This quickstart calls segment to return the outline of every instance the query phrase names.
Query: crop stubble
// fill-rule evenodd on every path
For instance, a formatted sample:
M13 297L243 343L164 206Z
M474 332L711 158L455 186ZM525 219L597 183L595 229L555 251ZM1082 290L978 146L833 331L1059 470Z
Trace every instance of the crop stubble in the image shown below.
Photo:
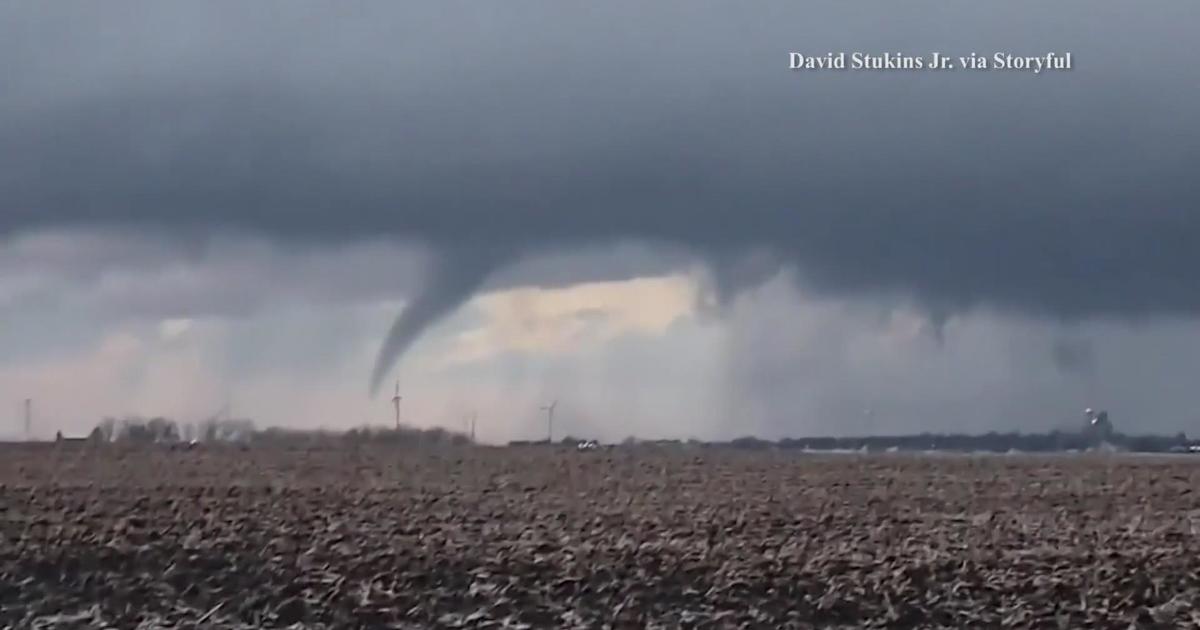
M1200 480L1200 462L1184 457L1084 456L817 456L783 452L623 450L583 453L545 448L410 450L380 447L307 449L214 447L192 450L7 445L0 448L0 627L24 628L475 627L1048 627L1179 627L1200 621L1200 500L1192 490Z

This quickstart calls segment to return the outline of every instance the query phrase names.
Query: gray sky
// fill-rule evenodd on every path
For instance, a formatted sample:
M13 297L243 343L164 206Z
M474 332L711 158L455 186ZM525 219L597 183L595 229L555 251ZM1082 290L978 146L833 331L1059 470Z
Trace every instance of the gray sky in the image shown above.
M659 417L663 432L720 431L746 426L729 415L753 412L762 432L831 432L839 428L955 426L974 413L976 424L1036 427L1095 398L1163 428L1189 427L1187 392L1170 376L1196 369L1191 353L1147 350L1193 347L1200 223L1194 171L1200 160L1200 69L1191 63L1200 8L1193 2L935 3L563 3L295 3L91 4L65 3L0 5L0 361L7 361L0 393L19 400L25 387L58 398L54 361L90 360L114 338L163 340L163 321L198 354L130 343L129 371L105 405L158 406L150 388L171 389L160 351L212 380L195 405L236 388L276 423L299 415L277 398L296 369L337 408L364 405L367 376L391 379L392 358L412 346L399 371L442 392L429 410L486 391L511 399L514 417L548 390L572 389L595 424L616 413ZM1069 73L795 73L785 66L792 50L963 54L1072 52L1077 68ZM570 335L533 350L505 346L506 299L534 312L524 326L601 338L591 346ZM930 347L900 345L895 357L855 360L898 320L924 321ZM678 278L698 304L684 309L673 296L638 308L636 278ZM465 353L461 335L496 346L478 366L423 370L413 360ZM634 380L662 394L623 394L621 380L591 372L635 373L636 358L675 366ZM585 304L593 323L555 324L530 302ZM295 327L285 339L253 353L238 336L266 339L273 323ZM678 314L665 329L627 310ZM406 304L382 358L376 356L393 316ZM1111 364L1143 355L1147 364L1124 373ZM529 285L555 290L537 298L519 291ZM713 319L709 291L726 306ZM609 280L633 294L608 293Z

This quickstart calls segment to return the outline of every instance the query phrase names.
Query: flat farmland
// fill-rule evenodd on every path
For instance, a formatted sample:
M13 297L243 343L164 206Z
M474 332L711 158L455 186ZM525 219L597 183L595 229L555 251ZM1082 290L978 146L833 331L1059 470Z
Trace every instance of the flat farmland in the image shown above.
M1007 456L812 455L790 452L625 448L585 453L547 448L355 448L211 447L188 451L89 445L0 445L0 628L644 628L985 627L1062 628L1195 627L1200 611L1200 459L1119 455Z

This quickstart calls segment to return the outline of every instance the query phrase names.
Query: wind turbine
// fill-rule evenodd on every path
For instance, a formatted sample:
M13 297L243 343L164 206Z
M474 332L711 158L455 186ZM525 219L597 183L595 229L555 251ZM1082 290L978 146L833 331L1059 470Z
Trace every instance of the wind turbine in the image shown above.
M548 432L547 443L552 445L553 441L553 415L558 401L556 399L548 405L542 406L540 409L547 412L547 428Z
M475 432L476 428L477 412L473 411L466 416L464 424L469 433L471 443L475 443Z
M395 387L395 393L392 399L395 412L395 426L398 431L400 429L401 425L400 405L402 398L399 392L399 382L397 379Z

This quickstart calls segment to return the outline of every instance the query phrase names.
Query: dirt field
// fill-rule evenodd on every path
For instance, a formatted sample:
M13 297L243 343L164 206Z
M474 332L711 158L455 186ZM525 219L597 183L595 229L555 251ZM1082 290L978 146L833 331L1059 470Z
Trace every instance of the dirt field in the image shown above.
M793 453L616 451L584 453L543 449L363 450L204 449L188 452L46 445L0 446L0 628L246 627L377 628L464 627L959 627L1191 627L1200 617L1200 461L1184 457L816 456Z

